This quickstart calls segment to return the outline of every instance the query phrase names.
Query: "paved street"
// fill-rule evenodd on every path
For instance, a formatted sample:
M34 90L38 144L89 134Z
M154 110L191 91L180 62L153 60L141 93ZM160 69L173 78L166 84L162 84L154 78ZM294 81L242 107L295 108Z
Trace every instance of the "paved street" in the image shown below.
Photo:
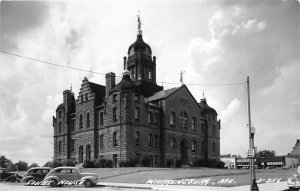
M167 191L183 191L187 190L192 191L243 191L249 191L249 186L227 187L219 187L197 186L171 185L161 185L139 184L113 183L106 182L98 183L97 187L90 188L86 188L82 186L67 186L55 188L52 188L48 186L27 186L23 183L7 183L0 182L0 191L48 191L52 190L63 191L80 191L91 190L108 191L125 190L138 191L136 190L143 191L155 190L160 191L164 190ZM288 190L286 182L281 182L277 183L273 183L259 184L259 191L284 191Z

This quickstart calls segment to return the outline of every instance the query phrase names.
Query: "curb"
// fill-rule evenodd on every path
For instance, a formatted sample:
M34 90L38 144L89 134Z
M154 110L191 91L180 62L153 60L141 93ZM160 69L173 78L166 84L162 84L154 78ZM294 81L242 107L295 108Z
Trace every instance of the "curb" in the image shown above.
M120 188L136 189L142 189L153 190L153 188L149 186L140 185L132 184L132 185L125 183L115 183L103 182L99 182L101 183L97 183L96 186L99 187L105 187Z

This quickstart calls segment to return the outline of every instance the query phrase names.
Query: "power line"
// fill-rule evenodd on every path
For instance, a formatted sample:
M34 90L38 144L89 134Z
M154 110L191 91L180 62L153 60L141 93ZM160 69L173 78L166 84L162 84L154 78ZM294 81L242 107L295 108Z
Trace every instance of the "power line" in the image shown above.
M87 70L79 68L68 66L57 64L46 61L45 61L38 59L25 56L13 53L8 52L6 51L0 50L2 53L18 57L30 60L37 62L39 62L50 65L59 67L71 69L85 72L97 74L103 75L107 75L104 73L98 72L90 70ZM215 84L186 84L184 85L189 85L206 86L232 86L243 85L246 83L244 82L240 83L233 83ZM167 84L182 84L179 82L172 82L158 81L158 83ZM117 75L115 76L120 78L123 76L119 76Z
M11 55L18 57L23 58L30 60L37 61L35 62L40 62L51 65L65 68L81 71L92 73L103 75L105 75L104 73L96 72L91 70L87 70L79 68L77 68L69 66L62 65L49 62L37 59L24 56L8 52L0 50L0 52Z

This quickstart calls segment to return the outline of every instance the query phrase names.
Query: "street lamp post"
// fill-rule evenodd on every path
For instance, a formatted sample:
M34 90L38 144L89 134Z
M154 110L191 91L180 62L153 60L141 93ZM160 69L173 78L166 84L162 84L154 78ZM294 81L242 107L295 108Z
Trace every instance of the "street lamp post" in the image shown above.
M250 92L249 75L247 78L247 82L248 106L248 118L249 138L249 149L253 150L254 148L254 139L255 129L256 128L252 127L251 118L250 101ZM255 167L254 162L255 164L254 157L254 156L250 158L250 178L251 176L250 185L250 191L257 191L259 190L257 185L256 182Z

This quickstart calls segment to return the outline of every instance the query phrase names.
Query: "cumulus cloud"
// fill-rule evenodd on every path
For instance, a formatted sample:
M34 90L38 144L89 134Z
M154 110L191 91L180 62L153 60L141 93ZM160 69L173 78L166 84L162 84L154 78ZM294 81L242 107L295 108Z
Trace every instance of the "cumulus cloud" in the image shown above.
M233 117L236 113L240 107L241 105L241 101L236 98L235 97L223 111L220 111L220 120L221 118L223 122L227 122L229 119L233 119Z
M200 83L213 82L241 82L246 80L246 76L250 76L250 91L251 89L253 123L257 125L261 137L258 136L258 144L264 148L268 146L262 141L267 139L262 136L268 132L272 132L268 140L281 136L280 123L278 119L286 118L285 122L289 127L285 133L293 134L298 127L299 123L299 119L295 117L295 113L299 113L299 109L295 107L291 107L287 102L295 102L296 97L290 95L299 94L299 88L297 84L299 73L298 67L300 50L298 37L299 21L299 3L296 1L278 1L274 2L264 1L258 3L242 1L227 1L217 5L218 8L214 15L209 19L208 26L210 34L210 39L206 40L200 37L196 37L191 40L187 50L190 57L191 73L195 72L202 77L197 81ZM220 106L220 118L224 121L223 125L223 139L229 141L224 144L231 143L227 136L232 136L233 131L240 132L240 126L246 126L244 111L246 107L246 102L229 101L236 97L243 101L245 97L246 91L245 86L238 88L230 87L219 89L219 94L215 93L218 90L211 88L207 88L215 101L215 105L217 108L219 103L230 103L224 112ZM282 105L275 102L276 98L286 95L287 99L280 100L282 104L287 104L289 109L283 109ZM277 145L279 152L284 154L290 152L286 147ZM288 84L284 83L284 75L289 75L290 80ZM239 123L228 121L239 118ZM288 91L284 91L287 87L292 88ZM232 111L239 111L234 114L231 115ZM287 70L293 67L295 71ZM214 47L212 43L219 45ZM231 132L226 128L232 128ZM277 96L280 90L281 95ZM196 45L195 42L201 42ZM296 139L295 135L292 140Z

